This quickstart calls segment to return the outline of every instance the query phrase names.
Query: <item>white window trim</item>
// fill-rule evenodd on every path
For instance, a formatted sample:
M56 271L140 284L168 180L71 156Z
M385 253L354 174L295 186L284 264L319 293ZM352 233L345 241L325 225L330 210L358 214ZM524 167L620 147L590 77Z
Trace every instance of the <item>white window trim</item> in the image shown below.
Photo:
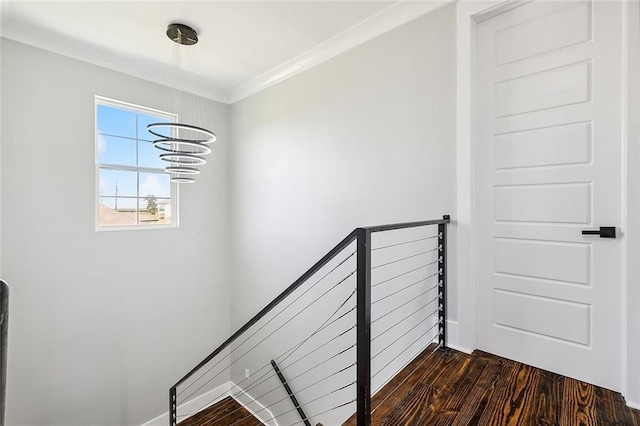
M93 201L94 205L94 223L95 231L101 232L106 231L134 231L143 230L174 229L179 227L179 186L175 183L170 183L170 191L172 218L171 224L155 225L142 225L138 224L134 225L110 226L99 226L99 215L100 185L99 176L100 168L112 168L118 170L126 170L140 172L151 172L156 173L162 170L154 168L111 164L98 162L98 154L97 150L98 142L98 117L97 113L99 105L109 106L137 113L147 113L153 115L162 115L170 118L172 122L178 122L178 115L164 111L134 104L97 95L94 98L94 197Z

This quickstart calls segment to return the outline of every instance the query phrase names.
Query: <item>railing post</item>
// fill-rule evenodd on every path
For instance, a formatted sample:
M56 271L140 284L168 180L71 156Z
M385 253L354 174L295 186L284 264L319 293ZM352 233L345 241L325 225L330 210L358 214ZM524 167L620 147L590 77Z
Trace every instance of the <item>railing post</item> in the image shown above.
M357 235L357 329L356 333L357 355L357 391L356 400L357 404L356 421L357 426L369 426L371 422L371 299L371 231L367 229L357 228Z
M8 334L8 328L9 288L5 281L0 280L0 339L1 343L0 350L0 425L4 426L6 396L6 378L7 356Z
M438 345L440 349L446 349L446 291L447 285L446 281L447 277L446 269L447 261L447 223L438 224L439 246L439 278L438 295L439 299L438 303L439 307L438 312ZM444 215L442 219L450 219L449 215Z
M286 379L275 361L273 358L270 362L280 381L288 395L292 403L297 411L303 422L305 426L312 426L305 413L294 394Z
M177 424L177 401L176 388L175 386L170 389L170 396L169 394L170 400L170 410L169 414L170 426L176 426Z

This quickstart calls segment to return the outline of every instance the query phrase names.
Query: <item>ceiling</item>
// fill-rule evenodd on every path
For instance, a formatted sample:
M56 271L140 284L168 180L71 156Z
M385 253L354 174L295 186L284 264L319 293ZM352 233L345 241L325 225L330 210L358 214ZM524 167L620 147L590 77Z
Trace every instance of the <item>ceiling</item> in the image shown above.
M0 36L149 80L170 85L226 103L232 103L313 66L434 9L447 1L414 0L388 1L307 1L301 0L271 1L44 1L1 0ZM184 23L198 31L200 42L189 53L198 60L198 71L188 78L181 78L179 82L168 80L174 45L165 35L167 25L175 22ZM194 70L195 66L188 68L183 56L183 69Z

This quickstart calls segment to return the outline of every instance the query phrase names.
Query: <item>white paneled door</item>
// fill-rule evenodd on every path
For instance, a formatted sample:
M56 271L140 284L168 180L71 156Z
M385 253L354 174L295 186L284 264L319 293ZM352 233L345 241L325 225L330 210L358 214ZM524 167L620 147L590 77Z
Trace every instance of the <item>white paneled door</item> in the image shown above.
M571 2L541 1L515 4L478 23L476 37L476 66L477 274L477 347L483 350L618 391L621 387L621 240L581 234L581 230L591 230L614 225L620 235L621 211L621 2L596 0Z

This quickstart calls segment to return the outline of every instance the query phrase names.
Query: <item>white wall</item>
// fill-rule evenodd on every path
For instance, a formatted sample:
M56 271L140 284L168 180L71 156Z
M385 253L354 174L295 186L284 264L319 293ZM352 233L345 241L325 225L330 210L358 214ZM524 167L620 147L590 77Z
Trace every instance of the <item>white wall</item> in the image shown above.
M232 328L237 328L262 308L354 228L360 226L438 218L455 211L455 6L450 4L236 104L231 107L232 159L231 179L232 251ZM455 301L455 276L451 276L452 292L450 300ZM455 306L451 306L450 318L455 319Z
M0 165L2 160L2 124L3 120L2 115L2 77L2 43L0 43ZM0 171L0 243L2 240L2 177L1 168ZM1 263L2 255L2 244L0 244L0 279L4 278L3 277L2 272L2 261ZM0 7L0 21L2 18L2 7Z
M627 119L627 163L626 170L627 188L626 231L628 238L625 239L627 245L626 262L627 293L623 303L627 303L622 310L627 314L622 318L628 323L623 325L623 329L626 333L627 350L623 355L623 360L626 364L626 378L623 393L628 403L634 407L640 409L640 314L640 266L637 261L640 256L640 171L637 166L640 155L640 95L640 36L640 3L636 0L624 4L628 9L628 55L627 74L628 78L627 99L628 114Z
M9 352L6 425L119 425L140 424L168 410L168 388L213 349L213 344L229 336L228 140L228 106L211 101L213 121L218 137L212 156L194 185L180 187L180 227L176 229L98 232L94 231L94 95L100 95L162 110L165 91L161 86L3 39L2 44L2 254L2 276L11 284Z
M455 7L451 5L437 10L265 91L232 105L231 114L232 148L231 192L233 281L232 325L235 329L265 305L356 226L436 218L455 210Z

